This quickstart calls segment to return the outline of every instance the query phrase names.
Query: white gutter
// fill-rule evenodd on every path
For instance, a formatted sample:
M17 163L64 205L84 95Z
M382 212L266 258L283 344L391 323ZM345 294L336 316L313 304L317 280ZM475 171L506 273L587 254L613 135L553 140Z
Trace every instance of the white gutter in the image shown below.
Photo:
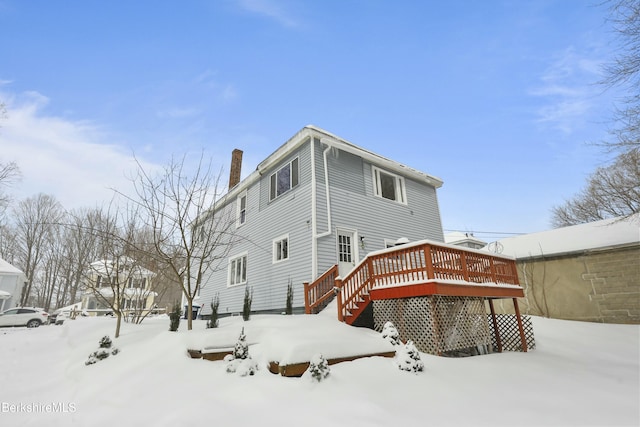
M312 277L314 281L318 276L318 270L317 249L318 239L328 236L332 234L332 224L331 215L330 194L329 184L328 161L327 159L328 153L332 147L329 143L323 152L324 177L327 212L327 231L320 233L317 230L317 204L315 164L315 139L312 135L311 140L311 147L312 153L311 157L312 165L312 232Z

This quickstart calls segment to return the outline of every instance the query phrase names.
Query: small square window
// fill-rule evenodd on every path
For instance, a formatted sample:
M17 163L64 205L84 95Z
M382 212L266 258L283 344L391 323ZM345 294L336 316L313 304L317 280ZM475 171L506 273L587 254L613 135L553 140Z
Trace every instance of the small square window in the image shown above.
M289 259L289 238L287 234L278 238L273 241L273 262L275 263L283 261Z

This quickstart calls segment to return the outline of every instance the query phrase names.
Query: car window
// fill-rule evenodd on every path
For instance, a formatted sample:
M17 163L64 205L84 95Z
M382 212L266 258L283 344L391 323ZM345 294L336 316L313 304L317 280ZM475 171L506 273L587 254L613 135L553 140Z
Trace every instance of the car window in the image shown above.
M18 312L18 314L35 313L35 310L29 309L19 309Z
M14 315L18 313L18 309L12 309L8 310L1 314L6 315Z

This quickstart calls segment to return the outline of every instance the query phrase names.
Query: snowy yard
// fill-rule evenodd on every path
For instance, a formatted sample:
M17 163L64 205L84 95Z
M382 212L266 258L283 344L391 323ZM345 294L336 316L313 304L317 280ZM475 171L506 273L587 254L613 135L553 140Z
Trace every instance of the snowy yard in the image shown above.
M507 353L457 359L421 355L426 369L418 374L399 371L389 358L369 358L333 365L328 380L314 384L306 378L287 378L269 373L266 366L270 358L288 362L300 361L321 349L326 357L359 352L384 351L388 345L373 331L349 327L324 314L316 316L254 316L248 323L237 317L221 319L220 329L206 330L204 321L194 321L194 331L187 332L184 319L177 333L168 332L168 317L150 318L141 325L123 325L122 336L113 342L122 352L88 367L84 363L105 334L113 337L115 320L107 318L82 318L57 326L49 325L34 329L0 329L0 426L49 426L224 425L247 426L418 426L533 425L537 426L640 425L640 326L607 325L533 318L537 348L529 353ZM244 325L251 356L261 364L257 375L244 377L225 372L225 363L191 359L186 354L187 347L233 345Z

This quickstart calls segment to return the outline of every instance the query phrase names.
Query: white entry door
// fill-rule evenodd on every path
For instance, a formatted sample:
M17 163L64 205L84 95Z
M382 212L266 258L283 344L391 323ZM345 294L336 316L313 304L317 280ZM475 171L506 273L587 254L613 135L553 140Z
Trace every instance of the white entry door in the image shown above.
M338 263L339 273L342 278L354 268L357 261L357 249L355 246L355 238L356 232L342 229L337 229L337 243Z

